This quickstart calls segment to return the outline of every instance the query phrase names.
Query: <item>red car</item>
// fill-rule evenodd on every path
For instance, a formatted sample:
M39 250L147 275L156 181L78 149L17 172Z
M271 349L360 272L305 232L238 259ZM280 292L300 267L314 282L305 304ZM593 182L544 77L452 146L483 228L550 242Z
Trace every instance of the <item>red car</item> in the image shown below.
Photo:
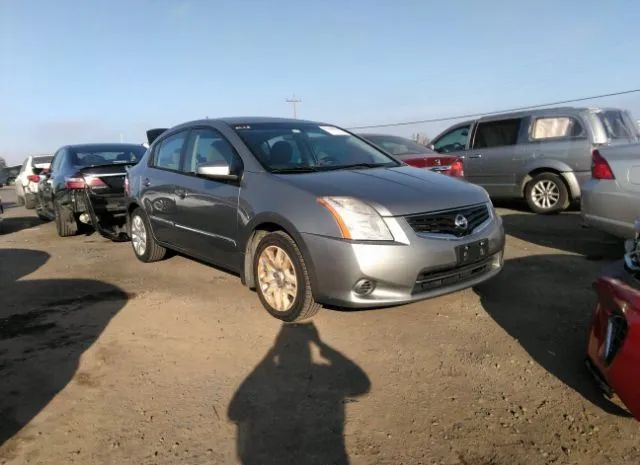
M397 136L378 134L359 134L364 138L381 148L398 159L411 166L429 169L436 172L454 177L464 177L463 161L461 157L454 155L442 155L432 150L409 139Z
M640 283L635 275L640 276L640 266L635 258L640 251L627 254L624 265L618 264L614 271L596 280L594 287L598 300L589 332L587 365L606 395L610 396L615 392L636 419L640 419Z

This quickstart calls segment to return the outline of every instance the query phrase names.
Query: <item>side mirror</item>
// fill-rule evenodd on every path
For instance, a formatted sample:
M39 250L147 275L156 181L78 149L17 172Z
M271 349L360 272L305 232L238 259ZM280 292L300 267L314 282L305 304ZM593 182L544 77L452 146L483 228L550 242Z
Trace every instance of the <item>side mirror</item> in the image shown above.
M238 180L239 177L238 174L232 172L230 165L226 162L221 161L221 162L212 163L198 166L196 171L197 175L210 179L215 180Z

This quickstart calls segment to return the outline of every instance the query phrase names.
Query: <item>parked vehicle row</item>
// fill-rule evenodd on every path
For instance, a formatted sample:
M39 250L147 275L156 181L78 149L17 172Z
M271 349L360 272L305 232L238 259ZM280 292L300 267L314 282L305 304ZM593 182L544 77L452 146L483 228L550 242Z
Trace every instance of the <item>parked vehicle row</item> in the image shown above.
M335 126L308 121L267 118L231 118L195 121L167 129L149 131L150 147L122 144L95 144L64 146L58 150L44 179L40 182L38 215L55 221L59 236L74 235L83 224L93 225L101 234L116 240L129 236L135 256L145 263L162 259L169 248L238 273L243 283L255 290L268 313L287 322L310 317L323 305L350 307L379 307L420 300L473 286L498 274L503 264L504 230L485 189L430 170L407 166L373 143ZM418 156L433 156L425 148Z
M465 177L470 182L484 187L492 198L525 198L532 211L543 214L556 213L567 208L571 202L579 200L582 195L582 187L591 177L592 154L595 149L638 142L638 129L628 112L616 109L571 108L567 107L494 115L460 123L444 131L433 140L432 148L439 153L459 155L464 158Z

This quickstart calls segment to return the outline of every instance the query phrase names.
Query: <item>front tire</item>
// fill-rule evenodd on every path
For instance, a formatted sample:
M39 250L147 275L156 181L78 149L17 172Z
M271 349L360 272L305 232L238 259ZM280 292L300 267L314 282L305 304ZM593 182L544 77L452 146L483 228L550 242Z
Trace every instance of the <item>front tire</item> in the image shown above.
M75 219L73 212L66 208L65 208L54 202L56 228L57 232L60 237L67 237L72 236L76 234L78 230L78 225Z
M131 215L130 220L131 229L130 234L133 251L137 258L141 261L147 263L158 261L164 258L167 252L166 248L162 247L154 238L151 229L150 224L144 211L140 208L136 208Z
M298 321L312 317L319 311L320 305L313 298L310 285L310 280L304 259L295 241L288 235L280 230L268 234L261 239L257 247L254 257L253 269L258 296L265 309L274 317L286 322Z
M30 210L35 208L36 206L36 198L34 195L30 195L26 194L24 200L25 208Z
M568 190L563 180L558 175L551 173L541 173L533 178L527 185L525 189L525 198L531 210L536 213L541 214L551 214L558 213L565 210L570 205Z

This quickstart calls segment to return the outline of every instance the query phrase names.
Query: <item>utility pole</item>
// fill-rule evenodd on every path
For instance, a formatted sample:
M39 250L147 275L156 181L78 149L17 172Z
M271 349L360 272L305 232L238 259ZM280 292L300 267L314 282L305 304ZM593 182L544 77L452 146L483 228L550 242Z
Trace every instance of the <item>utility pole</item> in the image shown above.
M293 110L293 118L297 120L297 104L302 102L302 100L297 98L296 97L294 93L292 99L286 99L285 102L290 103L292 104Z

